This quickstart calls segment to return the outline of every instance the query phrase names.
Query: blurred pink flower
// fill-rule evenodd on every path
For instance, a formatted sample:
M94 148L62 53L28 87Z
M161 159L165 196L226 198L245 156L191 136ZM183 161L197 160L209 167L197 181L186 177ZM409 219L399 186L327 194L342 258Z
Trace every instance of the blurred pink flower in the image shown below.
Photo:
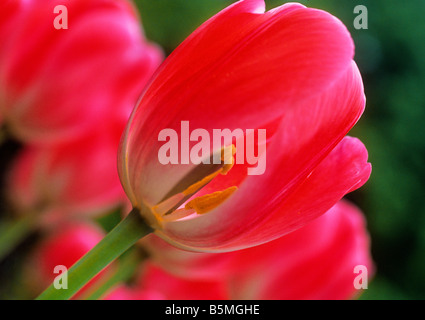
M229 299L227 288L227 282L222 280L202 279L193 279L177 277L148 262L144 267L141 275L132 286L117 285L110 293L106 295L104 299L109 300L222 300Z
M96 132L74 141L53 146L28 146L19 154L12 167L9 178L8 194L14 208L20 214L26 214L39 215L39 220L45 223L52 223L83 216L104 214L109 210L125 205L126 199L118 175L116 167L116 155L119 137L119 132Z
M14 163L9 178L9 195L17 211L22 214L44 214L41 218L45 223L79 215L98 214L122 205L126 201L118 176L116 166L117 151L120 137L133 107L144 86L162 59L162 52L157 46L146 42L135 10L129 1L96 0L89 2L80 0L66 1L19 0L2 2L2 13L7 12L6 18L0 23L0 34L5 43L0 52L0 84L0 105L4 108L7 125L24 140L29 142ZM54 14L53 9L57 4L66 5L69 16L69 30L56 30L53 25ZM55 144L39 144L47 141Z
M236 292L234 299L349 299L357 296L362 292L354 287L354 281L358 274L354 272L354 268L359 265L367 267L369 280L373 276L374 267L370 253L370 241L363 215L357 208L347 202L341 201L323 216L297 231L268 244L243 251L233 262L233 269L241 271L234 273L232 284L232 292Z
M3 0L0 4L0 37L2 44L0 51L0 110L10 130L24 142L58 142L75 138L105 119L127 118L144 86L162 59L162 53L156 45L147 42L142 32L139 18L131 2L124 0ZM53 9L58 5L66 6L69 17L68 29L55 29L53 22L57 15Z
M175 50L161 66L146 89L132 115L124 135L119 157L120 176L125 190L134 207L138 209L160 237L177 246L196 251L228 251L265 243L300 228L328 210L347 193L361 187L369 178L371 167L367 160L367 150L359 140L345 136L358 120L364 110L365 100L361 76L353 60L354 46L349 33L343 24L333 16L323 11L307 8L299 4L286 4L265 13L264 0L244 0L231 5L204 23ZM247 166L237 164L224 176L227 169L212 167L199 173L195 164L161 164L158 158L159 150L163 144L158 138L162 129L170 129L180 133L181 121L188 121L191 128L202 128L209 133L211 147L214 129L240 129L244 133L249 129L267 129L267 149L266 172L261 175L247 175ZM208 212L200 212L184 203L201 195L208 204ZM220 150L210 148L211 154ZM240 131L236 138L242 138Z
M341 201L322 216L301 229L271 242L256 247L229 253L198 253L181 251L152 236L148 243L153 260L158 269L153 274L161 274L159 267L170 272L161 285L160 276L152 279L149 272L142 277L146 278L143 288L147 290L156 289L161 293L168 290L167 284L171 281L184 284L186 279L191 283L203 282L226 285L226 295L231 299L346 299L355 298L361 291L355 289L353 283L356 276L354 269L358 264L367 267L369 279L374 274L374 267L370 253L370 240L366 228L365 220L359 209L345 201ZM173 273L176 279L169 280ZM172 298L179 299L178 293Z
M120 284L115 287L107 294L101 300L165 300L165 297L161 294L155 291L149 291L137 288L137 286L133 288L123 284Z
M68 269L99 242L104 236L104 232L97 227L86 222L80 222L78 223L66 224L52 230L47 235L40 244L36 245L35 251L30 258L32 260L26 265L30 266L27 271L27 277L32 285L39 291L45 289L48 285L52 283L59 274L54 272L55 266L64 266ZM113 270L114 265L109 266L89 282L75 297L76 298L98 280Z
M151 264L147 264L142 275L138 281L138 285L146 290L159 292L168 300L221 300L229 298L227 290L227 282L222 280L200 279L180 278L168 273L157 267Z

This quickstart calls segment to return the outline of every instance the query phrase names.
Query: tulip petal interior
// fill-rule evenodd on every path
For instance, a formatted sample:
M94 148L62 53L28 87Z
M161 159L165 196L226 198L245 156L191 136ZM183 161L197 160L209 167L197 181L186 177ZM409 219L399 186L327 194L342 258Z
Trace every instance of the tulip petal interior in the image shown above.
M226 200L238 189L235 185L222 191L218 191L195 198L187 203L184 209L180 207L196 194L200 190L220 174L225 175L229 172L235 163L234 158L236 151L235 145L231 145L223 148L218 152L212 154L206 163L202 163L197 166L180 181L172 189L164 198L160 203L153 207L153 212L159 219L173 220L182 218L194 213L203 214L215 208ZM173 213L173 218L166 217ZM220 164L216 160L218 156L220 159Z

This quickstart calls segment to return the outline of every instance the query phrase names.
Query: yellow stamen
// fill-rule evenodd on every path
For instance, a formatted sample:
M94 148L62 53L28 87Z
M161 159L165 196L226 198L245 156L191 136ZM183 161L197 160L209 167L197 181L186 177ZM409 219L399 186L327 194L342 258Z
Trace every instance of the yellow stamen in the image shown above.
M225 175L228 173L235 163L234 156L236 153L236 149L234 145L221 148L221 160L223 166L216 171L187 187L184 191L177 193L163 201L152 207L153 214L156 216L158 221L170 221L189 215L195 211L200 214L208 212L226 200L238 187L232 187L222 191L218 191L211 194L196 198L186 204L185 209L176 209L185 201L191 197L220 174ZM172 217L168 217L168 215L172 215Z
M221 160L224 161L225 159L225 155L228 155L228 152L225 152L231 148L231 155L230 155L226 158L233 157L236 153L236 148L234 144L230 145L232 146L223 147L221 150Z
M232 162L229 164L225 164L220 170L222 175L225 175L231 170L235 163L234 158L231 159Z
M183 193L185 196L193 194L196 192L212 180L220 173L222 169L220 167L220 169L213 173L205 177L204 178L188 187L187 189L183 191Z
M223 169L222 167L221 173L222 175L226 175L234 165L235 163L234 156L236 153L236 148L234 144L230 145L232 146L224 147L221 151L221 159L224 164ZM230 155L228 151L230 147L231 149L231 153Z
M233 192L237 190L237 186L233 186L221 191L219 191L199 197L192 200L188 202L185 206L187 210L191 209L195 210L199 214L203 214L210 211L215 208L221 204L233 194Z
M233 144L230 146L222 148L221 153L221 160L222 160L224 164L222 168L221 168L215 172L205 177L199 181L193 184L185 190L183 192L184 196L192 194L196 192L212 180L219 174L226 175L234 165L235 163L234 156L236 153L236 148ZM228 152L225 151L231 148L231 154L230 156ZM228 155L227 160L226 162L225 156ZM225 164L230 161L231 163Z

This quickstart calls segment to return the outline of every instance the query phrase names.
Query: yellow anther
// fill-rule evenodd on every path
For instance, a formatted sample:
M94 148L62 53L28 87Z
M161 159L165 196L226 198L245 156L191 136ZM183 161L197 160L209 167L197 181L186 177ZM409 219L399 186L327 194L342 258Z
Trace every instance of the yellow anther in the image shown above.
M225 190L215 192L211 194L196 198L186 204L184 209L180 207L180 206L216 177L220 174L225 175L229 172L235 163L234 156L236 153L236 149L234 145L230 145L221 149L221 164L217 164L218 169L214 172L204 177L200 180L194 183L182 191L178 192L162 201L156 205L152 207L152 212L160 223L164 221L172 221L189 215L195 212L195 211L200 214L205 213L215 208L227 199L238 187L231 187ZM191 176L189 181L194 180ZM169 193L174 193L174 191Z
M235 163L234 156L236 153L236 148L234 144L230 145L232 146L224 147L221 151L221 159L224 164L221 170L221 174L224 175L225 175L231 170ZM228 150L231 148L231 155Z
M236 153L236 148L234 144L230 145L232 146L223 147L221 150L221 159L223 162L227 162L224 160L231 160L228 158L233 158L233 157ZM230 151L232 152L229 152Z
M193 194L196 192L212 180L220 173L222 169L220 167L220 169L213 173L207 176L188 187L187 189L183 191L183 193L185 196Z
M233 167L235 163L233 156L231 160L232 162L230 164L226 164L222 167L220 172L222 175L226 175Z
M191 209L195 210L199 214L203 214L208 212L212 210L221 204L233 194L233 192L237 190L237 186L233 186L221 191L219 191L199 197L194 199L190 201L185 205L185 209Z
M226 175L231 169L234 166L235 162L234 157L233 157L236 153L236 148L233 144L230 146L222 148L221 153L221 160L225 163L222 168L221 168L215 172L205 177L199 181L193 184L185 190L184 189L183 193L185 196L190 195L196 192L204 186L211 181L219 174ZM230 149L231 147L231 154L225 151ZM227 156L227 161L225 161L225 156ZM231 162L227 164L224 162L229 162L230 161Z

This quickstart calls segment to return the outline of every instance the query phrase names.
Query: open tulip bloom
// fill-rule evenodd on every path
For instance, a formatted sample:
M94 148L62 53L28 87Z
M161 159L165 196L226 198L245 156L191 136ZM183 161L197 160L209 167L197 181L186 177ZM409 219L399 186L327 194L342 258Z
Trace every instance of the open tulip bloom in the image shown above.
M147 86L131 116L122 138L118 159L121 182L134 210L96 247L69 271L69 289L59 292L50 287L40 298L67 298L109 263L146 234L153 232L175 246L194 251L221 252L243 249L271 241L302 227L327 211L346 194L362 186L370 176L371 167L367 160L367 150L359 140L345 136L359 119L366 105L361 76L353 60L354 44L348 31L340 21L326 12L290 3L266 12L263 0L242 0L226 8L203 24L176 49L159 68ZM217 134L232 133L217 139Z

